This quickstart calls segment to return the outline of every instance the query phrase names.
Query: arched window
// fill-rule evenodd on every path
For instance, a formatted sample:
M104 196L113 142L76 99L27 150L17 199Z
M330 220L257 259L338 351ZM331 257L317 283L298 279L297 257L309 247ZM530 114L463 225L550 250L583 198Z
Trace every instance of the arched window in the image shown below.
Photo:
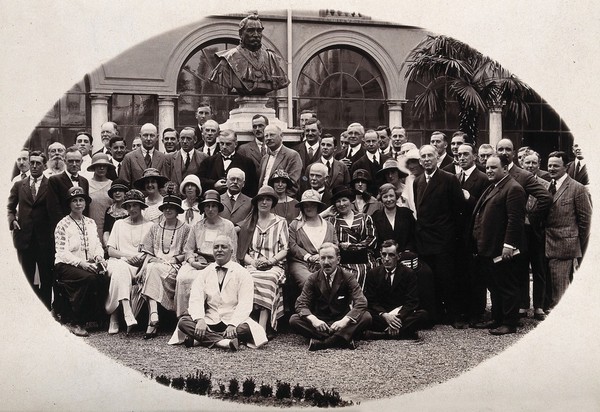
M230 93L223 87L218 84L209 81L210 74L218 63L218 59L215 55L216 52L227 50L236 47L239 43L239 39L218 39L201 45L186 59L178 75L177 88L178 95L177 124L178 128L196 125L195 113L200 103L209 103L213 111L213 118L221 124L229 118L229 111L237 107L235 102L236 94ZM273 103L272 98L267 105L272 107Z
M372 59L358 49L346 47L337 47L324 50L316 54L305 64L300 73L297 85L297 112L304 110L314 110L328 132L338 135L352 122L359 122L370 129L381 125L387 124L388 115L385 103L386 99L385 92L386 88L381 72Z

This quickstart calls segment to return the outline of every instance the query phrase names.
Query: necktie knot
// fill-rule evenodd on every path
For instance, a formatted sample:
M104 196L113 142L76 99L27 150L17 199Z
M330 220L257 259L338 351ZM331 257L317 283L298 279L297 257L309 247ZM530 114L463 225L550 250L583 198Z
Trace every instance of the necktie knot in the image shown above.
M556 183L555 179L552 179L552 180L549 187L549 191L553 196L556 192Z
M27 177L27 175L24 171L22 174L21 172L21 179L23 179Z
M72 175L71 178L72 181L78 181L78 176L76 175Z

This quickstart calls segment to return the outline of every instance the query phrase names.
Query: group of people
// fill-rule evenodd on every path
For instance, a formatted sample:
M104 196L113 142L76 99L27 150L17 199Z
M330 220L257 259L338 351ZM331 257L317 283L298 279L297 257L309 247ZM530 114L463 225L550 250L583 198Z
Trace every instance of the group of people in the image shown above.
M68 148L55 141L46 152L23 150L17 160L18 170L8 201L8 218L18 256L28 280L42 301L77 336L87 336L86 323L108 317L108 334L117 334L123 321L129 333L143 308L148 311L145 339L156 337L159 324L159 306L176 314L179 323L169 342L237 350L241 342L257 348L274 336L285 313L293 312L288 323L294 331L310 339L309 350L337 347L355 348L355 339L418 339L418 329L444 323L457 328L487 328L494 336L517 332L520 317L528 316L530 307L530 272L533 278L533 317L542 321L564 294L586 250L590 229L591 206L585 161L580 146L573 145L574 161L564 152L550 152L547 172L540 169L541 156L529 147L516 151L510 139L474 147L462 131L450 137L434 131L428 144L418 147L408 140L403 127L368 129L355 122L338 138L324 132L314 112L301 113L302 142L291 149L283 145L283 132L262 115L252 117L253 140L239 146L234 130L220 130L207 105L197 110L198 126L164 130L159 152L157 127L147 123L140 128L140 146L128 151L115 123L107 122L101 126L102 149L92 154L93 138L87 131L78 134L74 145ZM486 318L487 290L491 297L491 319Z

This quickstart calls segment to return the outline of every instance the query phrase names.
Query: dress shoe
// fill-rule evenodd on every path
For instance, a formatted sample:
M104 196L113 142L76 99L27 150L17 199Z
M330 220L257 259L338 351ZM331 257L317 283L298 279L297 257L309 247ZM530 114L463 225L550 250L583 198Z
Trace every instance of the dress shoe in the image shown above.
M113 335L118 333L119 331L119 322L117 321L113 322L112 320L109 325L108 334Z
M186 348L190 348L194 346L194 338L190 336L186 336L183 343Z
M452 325L453 328L456 329L467 329L469 328L469 324L465 322L461 321L455 321Z
M386 332L380 332L376 331L368 330L364 332L364 339L367 340L377 340L386 339L389 337L388 336Z
M528 312L519 312L519 318L527 318L528 316Z
M489 333L493 335L503 335L507 334L516 333L517 328L516 327L506 326L507 325L503 325L499 327L494 329L490 329Z
M133 315L132 313L130 314L125 314L124 317L127 326L127 330L126 332L128 336L129 334L134 327L137 326L137 321Z
M154 338L157 336L157 328L155 327L149 326L146 332L142 338L146 340Z
M357 349L358 345L356 343L352 338L345 346L348 349L353 350Z
M89 336L89 334L85 328L84 328L80 325L71 325L70 331L75 335L81 337L85 337Z
M155 327L159 325L158 313L156 312L151 312L149 316L149 321L148 325L151 326ZM154 314L155 316L155 320L152 320L153 316Z
M534 315L534 319L540 321L542 321L546 319L546 314L544 313L535 313Z
M229 347L232 352L238 351L239 347L239 342L237 338L232 338L229 343Z
M472 325L472 328L479 329L493 329L497 328L501 326L501 324L493 320L482 322Z
M332 347L335 346L332 341L331 337L329 337L323 340L313 339L310 340L308 351L315 351L327 349Z

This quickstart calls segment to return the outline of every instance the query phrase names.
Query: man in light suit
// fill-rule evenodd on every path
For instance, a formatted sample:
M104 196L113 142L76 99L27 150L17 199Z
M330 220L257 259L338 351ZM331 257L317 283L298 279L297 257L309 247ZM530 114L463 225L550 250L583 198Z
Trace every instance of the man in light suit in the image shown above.
M589 178L586 165L583 154L582 149L577 143L574 143L572 149L573 152L576 157L574 161L569 163L567 166L567 174L572 178L578 182L586 186L589 185Z
M227 184L227 191L221 195L221 202L225 209L219 214L222 218L230 220L235 225L245 219L252 212L252 207L251 198L241 193L245 184L245 172L238 168L232 168L228 171L226 180Z
M305 141L295 146L293 149L298 152L302 161L303 168L302 166L301 176L305 176L307 167L318 160L321 156L320 147L320 143L322 131L322 126L320 121L315 118L310 118L306 120L304 127L304 133Z
M213 242L213 253L215 262L206 267L193 283L191 287L188 314L181 317L178 323L178 330L187 336L184 341L185 347L200 345L211 348L216 347L234 351L238 350L240 342L249 343L251 347L259 347L268 341L264 329L249 317L253 307L254 288L252 276L246 269L239 264L231 261L233 250L232 240L226 236L220 235Z
M553 152L549 155L548 164L548 170L552 179L549 190L553 195L553 201L546 223L545 255L548 260L549 273L552 284L552 297L551 308L557 304L573 279L574 272L578 267L587 247L589 238L592 209L588 192L584 186L568 175L566 166L568 158L566 152Z
M142 147L126 154L122 162L119 177L124 180L130 185L141 178L145 169L152 168L159 170L160 174L164 176L170 175L170 160L169 156L155 149L158 137L156 126L150 123L147 123L142 126L140 131Z
M50 227L50 222L46 202L48 187L48 180L43 174L46 162L46 157L43 153L36 151L29 152L28 163L30 167L30 176L14 183L7 203L9 228L12 233L14 245L17 250L17 256L28 281L42 302L50 309L52 285L53 281L52 270L54 263L54 256L53 234ZM37 267L39 272L40 282L39 288L33 284Z
M208 158L201 164L197 173L205 190L212 189L217 190L220 194L227 190L226 174L232 168L237 168L245 171L246 177L246 183L242 191L246 196L253 197L257 191L257 176L255 170L254 163L248 158L240 154L236 151L237 147L237 136L232 129L221 130L218 140L220 151Z
M297 191L302 169L302 161L299 154L295 151L284 146L283 143L283 135L281 129L275 125L267 125L264 130L264 141L271 152L262 158L260 167L259 186L264 186L268 185L268 181L274 171L278 169L282 169L286 171L291 179L294 183L294 187L288 189L289 196L293 196Z
M525 241L524 226L527 199L525 191L510 175L508 171L509 160L507 155L493 155L487 160L486 169L487 175L492 184L482 195L474 209L471 222L473 250L477 256L477 266L480 273L486 276L492 300L492 320L473 325L477 328L489 328L491 334L502 335L516 332L519 320L520 286L520 275L517 270L521 256L515 251L521 249Z
M367 301L361 290L355 276L344 272L338 265L340 260L339 247L332 243L324 242L319 249L319 262L321 266L320 270L311 274L305 282L302 292L295 305L296 313L291 316L289 322L291 328L301 335L310 338L309 351L319 350L334 347L348 348L352 349L356 347L353 338L369 327L372 321L371 316L367 310Z
M80 175L79 171L82 163L82 154L76 146L72 146L67 149L66 158L67 169L62 173L50 176L48 180L48 191L46 204L50 221L51 232L53 233L56 226L60 220L71 212L70 205L68 199L69 189L74 186L78 186L84 189L85 193L89 194L89 183L87 179ZM87 204L83 214L88 217L89 206Z
M170 174L166 175L169 180L176 183L178 187L185 177L192 174L197 176L201 166L205 162L208 157L205 153L199 151L194 148L197 138L194 129L191 127L185 127L179 135L179 140L180 150L177 151L171 154L170 165Z
M349 184L351 179L348 169L344 163L334 158L334 155L336 150L334 137L329 134L325 134L321 139L320 149L321 147L321 157L316 162L321 163L326 165L328 169L328 183L329 187L335 187Z
M268 119L264 116L259 114L255 114L252 119L252 132L255 138L254 140L240 146L238 150L238 153L252 160L255 165L257 175L260 175L260 166L262 158L268 151L266 146L264 143L264 129L269 123Z
M426 144L420 148L420 162L425 172L416 178L413 183L417 219L415 236L418 255L433 271L435 280L436 314L430 314L435 323L444 323L453 324L457 320L458 312L455 270L456 248L462 226L465 199L458 180L454 175L439 169L438 164L438 153L435 147Z

